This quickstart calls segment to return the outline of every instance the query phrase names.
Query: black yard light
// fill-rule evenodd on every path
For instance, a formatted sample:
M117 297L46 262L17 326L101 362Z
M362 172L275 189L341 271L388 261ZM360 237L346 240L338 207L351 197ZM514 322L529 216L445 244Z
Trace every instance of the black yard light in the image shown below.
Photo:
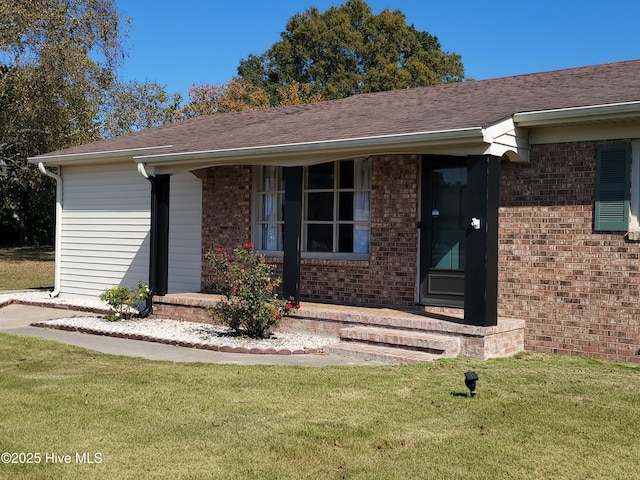
M465 384L470 391L471 397L474 397L476 394L476 384L478 380L478 376L476 372L472 371L467 371L469 372L465 372Z

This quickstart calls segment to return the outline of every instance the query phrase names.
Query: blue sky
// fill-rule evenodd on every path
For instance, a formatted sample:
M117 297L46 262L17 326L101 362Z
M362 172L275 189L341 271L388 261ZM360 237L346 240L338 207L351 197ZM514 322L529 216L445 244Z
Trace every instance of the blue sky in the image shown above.
M479 1L413 0L368 0L375 14L386 8L403 11L409 24L438 37L444 50L462 55L466 75L477 80L640 58L640 0L538 0L534 1L500 0ZM293 15L315 5L320 11L345 3L340 0L273 0L269 1L187 0L116 0L116 5L125 16L131 17L133 29L126 40L129 55L121 72L124 80L155 81L166 86L168 93L181 92L186 100L188 87L193 84L222 83L236 75L236 69L240 61L251 53L261 54L279 39L288 19Z

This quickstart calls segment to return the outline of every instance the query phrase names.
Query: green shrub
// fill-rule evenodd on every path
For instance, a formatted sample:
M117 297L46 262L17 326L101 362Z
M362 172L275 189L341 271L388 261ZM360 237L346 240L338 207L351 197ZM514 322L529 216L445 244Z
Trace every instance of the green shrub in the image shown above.
M149 287L144 282L139 282L135 288L129 288L122 286L115 286L106 290L100 295L100 299L110 305L114 312L106 315L105 318L109 321L129 320L135 316L144 305L150 293Z
M244 247L235 248L232 253L227 253L220 246L206 255L212 267L212 286L226 298L207 310L213 318L232 329L235 334L245 335L254 338L268 338L271 328L278 325L282 317L293 313L299 308L299 304L295 305L290 301L279 299L275 289L282 283L279 277L274 276L275 266L264 262L264 256L252 251L253 246L250 242Z

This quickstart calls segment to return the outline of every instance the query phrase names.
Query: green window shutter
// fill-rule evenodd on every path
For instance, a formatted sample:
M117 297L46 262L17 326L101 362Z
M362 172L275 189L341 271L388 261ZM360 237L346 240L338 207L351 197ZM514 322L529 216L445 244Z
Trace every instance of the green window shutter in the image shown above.
M630 175L631 153L630 144L617 144L598 147L597 152L596 185L595 216L594 227L596 231L628 231L628 226L630 203Z

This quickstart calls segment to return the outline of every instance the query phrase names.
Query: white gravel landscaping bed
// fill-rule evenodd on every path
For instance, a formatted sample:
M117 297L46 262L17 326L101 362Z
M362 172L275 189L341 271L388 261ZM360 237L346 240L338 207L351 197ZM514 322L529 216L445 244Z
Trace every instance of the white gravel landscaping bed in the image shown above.
M99 300L88 300L76 298L67 298L61 297L51 298L47 291L18 291L12 292L0 293L0 306L7 302L16 301L35 304L51 304L52 307L58 306L73 307L78 307L84 309L109 310L110 308L108 304Z
M277 331L268 339L259 340L229 336L229 329L225 327L200 323L179 321L168 319L135 319L126 321L110 322L102 317L86 316L65 318L40 322L34 325L47 328L55 328L93 334L113 336L173 344L189 347L240 353L287 354L317 353L322 351L322 347L338 342L337 338ZM104 302L73 299L51 299L46 292L18 292L0 294L0 305L14 301L36 304L64 305L66 307L104 309L108 307Z

